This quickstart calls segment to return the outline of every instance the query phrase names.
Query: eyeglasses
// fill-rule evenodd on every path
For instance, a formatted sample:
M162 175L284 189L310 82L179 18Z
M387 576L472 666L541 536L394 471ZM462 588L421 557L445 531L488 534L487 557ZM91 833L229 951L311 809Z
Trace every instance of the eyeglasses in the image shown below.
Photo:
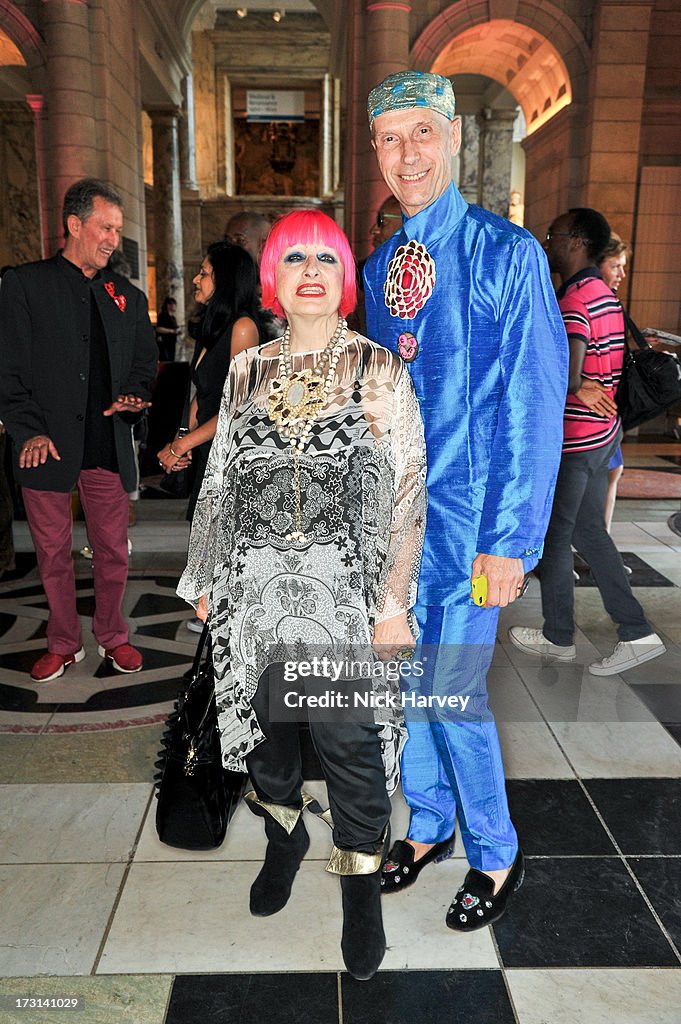
M383 226L386 219L402 219L402 215L400 215L385 213L381 211L378 214L376 218L376 223L379 228Z
M546 232L545 239L547 242L551 240L551 238L560 236L567 237L576 237L573 232L564 232L552 231L550 230Z

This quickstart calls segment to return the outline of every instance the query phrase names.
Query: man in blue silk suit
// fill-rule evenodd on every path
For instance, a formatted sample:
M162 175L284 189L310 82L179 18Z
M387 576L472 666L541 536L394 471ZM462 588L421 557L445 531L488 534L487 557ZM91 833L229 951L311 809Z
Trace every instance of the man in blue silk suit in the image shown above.
M426 864L449 854L457 815L470 869L447 914L446 925L467 932L498 920L524 875L523 859L509 814L496 724L487 706L486 677L492 657L499 611L522 592L524 576L538 562L549 518L561 451L567 376L567 344L544 253L529 232L465 201L451 181L451 162L461 143L452 84L440 75L409 71L392 75L370 92L368 105L373 145L383 178L401 205L404 226L368 259L365 270L367 336L400 353L409 366L423 415L428 457L428 518L416 612L421 632L419 652L427 668L419 685L421 693L471 696L468 713L430 712L419 720L407 712L409 736L402 759L403 792L412 812L408 837L395 843L383 870L383 892L395 892L412 883ZM470 589L475 576L487 577L487 598L481 606L473 602Z

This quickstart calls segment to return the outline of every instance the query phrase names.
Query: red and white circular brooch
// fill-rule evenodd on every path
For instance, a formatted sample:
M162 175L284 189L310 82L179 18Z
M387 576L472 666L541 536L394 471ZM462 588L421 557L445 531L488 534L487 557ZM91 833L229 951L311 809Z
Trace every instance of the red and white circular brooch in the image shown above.
M396 316L402 319L412 319L423 307L432 293L436 278L435 262L423 244L411 239L407 244L399 247L389 264L384 289L385 302L392 316Z

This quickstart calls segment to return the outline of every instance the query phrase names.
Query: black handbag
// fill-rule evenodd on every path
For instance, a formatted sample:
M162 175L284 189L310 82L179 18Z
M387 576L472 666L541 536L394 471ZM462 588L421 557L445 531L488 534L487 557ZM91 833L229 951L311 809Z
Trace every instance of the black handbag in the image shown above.
M163 473L159 485L162 490L170 496L177 499L187 499L192 492L194 476L194 467L191 462L186 468L173 472ZM178 436L183 436L189 432L189 421L191 402L191 373L187 388L180 425L178 431Z
M163 473L159 485L160 489L173 498L178 499L187 499L190 495L192 491L193 481L193 466L191 465L175 472Z
M620 382L617 393L616 400L624 431L628 430L653 418L681 399L681 363L675 355L657 351L649 347L638 328L625 312L624 316L625 322L637 346L636 351L626 350Z
M212 654L208 627L204 626L192 669L185 675L186 685L179 695L174 710L169 717L158 762L156 828L160 840L170 846L193 850L208 850L218 847L223 842L227 827L245 790L248 778L245 773L229 771L223 768L215 698Z

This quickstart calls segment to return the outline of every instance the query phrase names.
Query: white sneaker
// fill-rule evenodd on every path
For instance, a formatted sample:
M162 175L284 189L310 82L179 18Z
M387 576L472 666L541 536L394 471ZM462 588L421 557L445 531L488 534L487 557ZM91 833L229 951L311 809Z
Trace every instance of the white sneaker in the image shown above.
M573 661L576 656L576 645L562 646L551 643L544 635L542 630L525 627L515 626L509 630L508 636L512 643L522 651L539 656L548 657L563 661Z
M666 648L656 632L641 638L626 642L619 642L615 647L613 654L589 665L589 672L594 675L603 676L617 674L644 663L665 653Z
M186 628L190 631L197 633L203 633L204 624L197 616L186 621Z

